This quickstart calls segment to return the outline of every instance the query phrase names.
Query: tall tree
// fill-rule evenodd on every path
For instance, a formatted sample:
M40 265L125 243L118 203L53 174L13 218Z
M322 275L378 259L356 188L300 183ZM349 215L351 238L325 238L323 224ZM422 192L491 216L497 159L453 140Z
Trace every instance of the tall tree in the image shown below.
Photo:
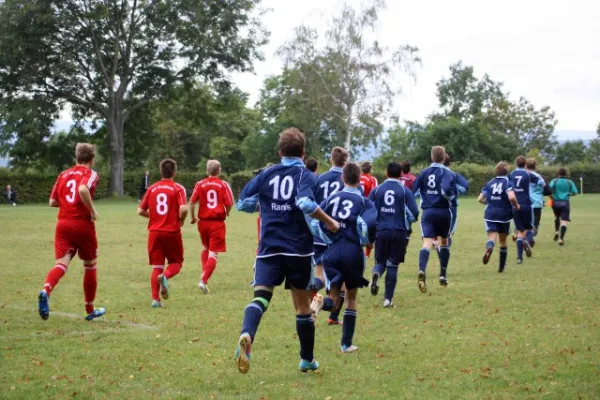
M562 165L566 165L571 164L576 162L580 162L584 161L586 154L586 146L583 140L577 140L573 141L568 141L561 144L556 148L556 154L554 160L554 164Z
M75 116L104 120L110 141L111 151L111 191L123 195L124 146L124 124L133 112L153 99L163 97L177 83L188 83L200 77L209 81L225 79L225 70L247 71L251 69L253 59L260 58L259 47L266 42L266 34L257 20L250 15L260 0L222 0L200 1L174 0L6 0L0 4L0 107L9 105L17 99L42 104L46 116L56 116L65 103L69 103Z
M294 71L292 86L304 104L325 110L336 120L333 124L338 130L336 140L350 151L354 144L361 145L368 141L373 142L383 129L382 119L390 116L395 97L401 89L393 84L396 73L406 72L414 77L413 67L421 61L416 47L405 45L392 50L381 46L370 34L376 28L380 13L385 6L384 0L371 0L359 12L346 3L342 8L341 13L331 20L324 35L323 46L316 29L306 25L297 28L295 38L282 46L279 52L285 63L286 69Z
M597 126L596 134L596 138L590 141L589 146L587 150L586 159L593 162L600 162L600 121Z

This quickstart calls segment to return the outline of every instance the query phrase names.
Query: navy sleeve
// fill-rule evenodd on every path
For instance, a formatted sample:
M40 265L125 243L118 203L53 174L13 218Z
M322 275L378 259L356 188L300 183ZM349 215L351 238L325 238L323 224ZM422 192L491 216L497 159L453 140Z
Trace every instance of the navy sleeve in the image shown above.
M305 169L302 173L299 184L296 199L296 206L300 208L305 214L311 214L315 212L318 207L318 205L315 200L315 191L317 180L315 175L306 170Z
M413 184L412 190L415 197L419 197L420 195L421 178L423 174L422 171L416 178Z
M415 221L417 221L419 216L419 209L416 202L413 193L406 189L405 194L406 205L409 211L411 212L415 219Z
M261 174L259 174L250 181L246 185L242 190L241 194L236 206L237 210L245 212L252 213L256 211L259 199L260 177Z
M452 200L456 195L456 182L454 174L444 170L442 174L442 178L441 185L442 195L448 200Z
M365 207L361 214L362 220L366 223L368 230L369 242L372 243L375 241L376 231L376 226L378 215L377 210L373 203L367 199L365 201Z
M455 173L456 177L457 185L459 186L459 190L461 193L462 194L466 193L469 189L469 182L465 177L458 173ZM460 190L460 186L461 187L465 190L464 191Z
M368 198L371 202L375 203L375 200L378 187L377 187L373 189L369 195Z

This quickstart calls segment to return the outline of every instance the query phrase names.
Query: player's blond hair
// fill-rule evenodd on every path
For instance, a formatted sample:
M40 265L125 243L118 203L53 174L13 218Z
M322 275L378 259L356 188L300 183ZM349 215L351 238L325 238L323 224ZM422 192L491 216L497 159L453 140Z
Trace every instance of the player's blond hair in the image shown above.
M220 173L221 169L221 165L219 161L217 160L208 160L207 163L207 174L210 176L218 176Z
M437 163L443 163L445 158L446 152L444 147L440 146L433 146L431 152L431 156L432 162Z
M76 161L79 164L87 164L91 162L95 157L95 146L91 144L87 143L77 143L75 151Z

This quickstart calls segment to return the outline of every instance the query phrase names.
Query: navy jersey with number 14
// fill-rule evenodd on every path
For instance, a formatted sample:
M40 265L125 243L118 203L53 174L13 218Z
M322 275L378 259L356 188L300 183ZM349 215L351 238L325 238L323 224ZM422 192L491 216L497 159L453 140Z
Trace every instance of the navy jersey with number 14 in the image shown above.
M486 206L484 214L484 220L489 222L504 223L510 222L513 217L513 208L508 196L508 193L514 190L512 184L508 177L503 176L499 176L489 181L483 188L482 191L486 199Z

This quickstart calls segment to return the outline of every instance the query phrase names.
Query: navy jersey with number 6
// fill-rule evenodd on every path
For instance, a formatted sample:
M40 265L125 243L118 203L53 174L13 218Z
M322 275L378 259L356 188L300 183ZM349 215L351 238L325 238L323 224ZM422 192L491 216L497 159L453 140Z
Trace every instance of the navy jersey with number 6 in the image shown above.
M419 211L412 192L403 186L401 181L397 179L388 179L373 190L368 198L373 202L378 213L377 226L377 231L388 230L402 230L407 231L410 226L409 224L417 220Z
M413 191L416 197L421 197L421 208L425 210L429 208L450 208L452 199L456 196L456 177L454 173L446 167L438 163L432 163L429 167L423 170L416 179L413 186Z
M305 168L301 159L283 157L282 163L264 170L247 184L242 191L237 206L238 210L249 212L254 212L259 203L261 217L260 240L258 258L263 258L277 255L306 257L313 255L313 237L305 216L312 213L317 209L318 205L315 201L314 190L316 183L316 176Z
M484 220L489 222L506 223L511 221L513 217L513 208L508 196L508 193L514 190L512 184L508 177L503 176L499 176L489 181L483 188L481 192L485 195L487 205L484 214Z

